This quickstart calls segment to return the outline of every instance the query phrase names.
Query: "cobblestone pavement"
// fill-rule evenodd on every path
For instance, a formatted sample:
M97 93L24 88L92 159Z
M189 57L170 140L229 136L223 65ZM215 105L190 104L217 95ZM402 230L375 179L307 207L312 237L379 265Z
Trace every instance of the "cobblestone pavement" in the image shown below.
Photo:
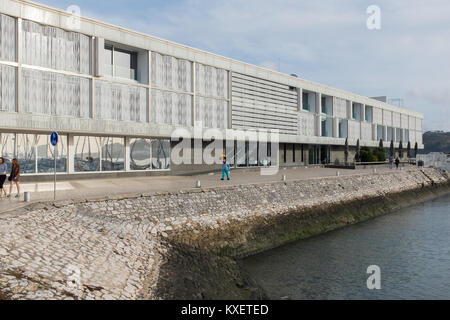
M24 209L0 214L0 298L21 299L126 299L159 298L153 295L166 249L160 239L188 230L192 231L192 240L207 229L217 232L224 225L246 221L256 216L278 214L304 206L308 207L326 201L339 201L372 194L381 194L416 187L431 179L435 181L447 181L436 170L424 169L360 175L311 180L303 180L284 183L280 182L193 190L184 192L171 192L148 195L95 201L65 201L34 204ZM237 232L237 240L246 238Z

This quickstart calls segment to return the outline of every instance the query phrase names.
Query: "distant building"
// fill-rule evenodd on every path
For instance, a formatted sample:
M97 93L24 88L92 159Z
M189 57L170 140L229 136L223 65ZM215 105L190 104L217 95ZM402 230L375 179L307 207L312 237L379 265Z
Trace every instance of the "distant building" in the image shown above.
M175 165L169 156L177 142L169 141L173 130L181 128L191 129L198 120L207 128L246 130L279 129L279 165L284 166L305 165L343 161L345 141L347 137L353 155L358 138L361 146L377 146L381 138L388 143L393 140L397 148L401 140L405 148L408 141L422 148L422 114L380 101L245 63L87 18L76 21L68 13L31 2L16 0L2 0L0 7L0 155L8 159L17 156L25 174L44 175L53 172L52 149L49 144L49 134L55 130L61 134L57 165L58 171L65 174L92 173L129 173L163 171L173 174L206 170L211 167L205 164L191 165ZM268 165L261 155L265 142L247 139L243 145L234 141L231 148L223 148L231 165L243 167Z

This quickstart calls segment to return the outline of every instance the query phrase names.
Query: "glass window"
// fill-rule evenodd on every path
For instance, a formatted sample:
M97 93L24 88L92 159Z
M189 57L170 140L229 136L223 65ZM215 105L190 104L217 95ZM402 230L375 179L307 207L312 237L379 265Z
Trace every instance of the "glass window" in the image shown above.
M347 128L348 124L348 121L344 119L340 119L339 122L339 138L347 138L347 132L348 132Z
M75 172L79 172L100 171L100 137L79 136L75 136L74 139L75 148L74 161L74 166Z
M327 137L331 137L332 135L332 118L323 116L321 120L322 134L322 136Z
M395 128L395 132L396 136L395 137L395 141L399 142L400 140L401 142L401 129L399 128Z
M16 156L21 167L21 173L35 173L36 171L35 153L36 139L36 135L32 134L17 134L17 143Z
M151 139L142 139L130 139L130 170L146 170L151 169Z
M6 165L7 163L7 167L8 173L11 169L11 162L12 160L15 156L15 138L16 140L15 134L11 133L0 133L0 156L4 158Z
M409 142L410 141L409 138L409 129L405 129L405 139L404 137L405 141L405 142Z
M258 166L258 143L255 141L249 141L248 152L249 162L249 166Z
M303 91L302 96L302 109L310 112L315 112L315 93L307 92Z
M162 139L155 139L151 141L151 145L152 167L154 169L170 169L170 140Z
M114 75L117 77L128 79L136 80L137 62L137 53L115 48L114 49Z
M382 139L383 139L383 126L381 125L377 125L377 139L378 141Z
M101 156L102 160L101 171L119 171L124 170L124 163L125 153L124 142L124 138L116 137L101 137Z
M373 122L373 107L369 106L365 106L365 121L368 122Z
M37 157L38 173L54 173L54 148L50 142L50 135L37 135L36 141L37 151ZM57 147L56 172L67 172L67 136L63 135L59 135L58 143Z
M387 138L386 140L390 142L392 139L393 141L393 128L391 127L387 127Z
M269 166L270 164L270 155L271 149L270 151L271 146L270 142L258 142L258 160L259 166Z
M246 142L244 141L237 141L236 144L236 156L237 164L239 167L243 167L247 166L247 161L248 159L246 149Z
M352 108L352 119L357 120L361 120L361 104L357 103L353 103Z
M321 112L327 115L332 115L333 113L333 98L329 96L322 96L322 108Z
M234 165L235 163L235 141L233 140L227 140L226 143L226 154L227 160L230 165Z

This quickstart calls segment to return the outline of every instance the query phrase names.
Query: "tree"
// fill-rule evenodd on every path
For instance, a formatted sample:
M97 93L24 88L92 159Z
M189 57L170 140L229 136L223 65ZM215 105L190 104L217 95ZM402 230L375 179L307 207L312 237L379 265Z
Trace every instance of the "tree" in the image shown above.
M373 162L377 161L377 159L373 154L370 148L368 147L362 147L360 153L361 162Z
M410 158L411 152L411 146L410 141L408 141L407 148L407 158Z
M356 148L355 160L356 162L360 162L360 142L358 138Z
M384 148L382 147L378 147L374 149L373 154L376 159L375 161L379 161L383 162L386 161L386 153Z
M416 158L418 153L418 144L416 141L414 149L414 158Z
M348 142L348 138L346 138L345 143L345 152L344 150L345 158L345 164L349 163L348 162L349 148Z
M379 144L379 148L384 148L383 143L383 139L380 139Z
M399 142L399 147L398 151L399 153L399 157L400 159L403 158L403 148L402 141Z
M392 157L394 157L394 153L395 153L393 140L391 140L390 147L390 157L394 158Z

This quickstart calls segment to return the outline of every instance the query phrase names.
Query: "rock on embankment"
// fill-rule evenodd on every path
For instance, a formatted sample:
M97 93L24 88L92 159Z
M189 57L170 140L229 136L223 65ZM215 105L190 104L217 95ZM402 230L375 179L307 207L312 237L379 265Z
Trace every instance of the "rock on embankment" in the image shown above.
M200 299L261 297L262 293L254 289L241 272L236 258L271 248L292 241L376 216L404 206L448 192L450 188L448 173L433 169L411 169L369 174L272 183L223 188L214 188L141 196L132 198L52 206L48 204L30 211L25 215L11 215L0 218L0 296L12 298L136 299L143 298L158 299L189 298Z

